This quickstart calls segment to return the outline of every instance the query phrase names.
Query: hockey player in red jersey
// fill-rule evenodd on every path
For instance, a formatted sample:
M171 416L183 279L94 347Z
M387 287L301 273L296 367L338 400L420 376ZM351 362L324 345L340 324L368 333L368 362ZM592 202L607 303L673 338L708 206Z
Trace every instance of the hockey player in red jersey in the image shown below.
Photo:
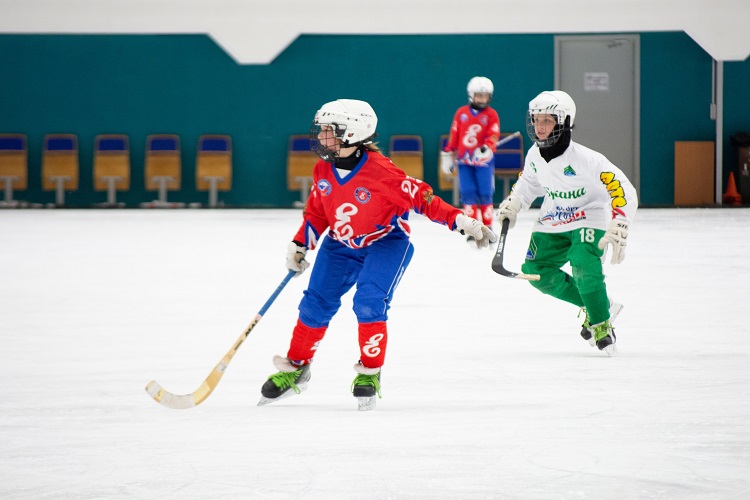
M331 320L341 306L341 297L356 284L352 307L357 317L360 358L354 368L357 374L351 388L362 409L371 409L380 393L380 371L384 363L388 338L387 319L393 294L413 255L408 217L411 210L451 229L474 238L478 247L484 247L498 239L491 230L433 194L432 188L423 181L409 177L380 152L373 140L376 136L377 118L371 106L365 101L342 99L322 105L315 116L310 135L313 149L320 158L314 168L312 189L303 213L303 222L287 249L286 267L302 274L309 265L305 258L308 249L319 248L308 286L299 306L299 315L286 357L275 356L273 361L279 372L270 376L261 389L262 398L259 404L266 404L304 390L310 378L310 364Z
M445 173L451 173L455 163L458 163L458 178L461 202L465 214L481 221L488 227L492 227L493 217L494 169L494 155L500 134L500 123L498 113L489 106L494 90L491 80L485 77L477 76L470 80L467 87L469 104L461 107L455 113L450 132L450 137L441 158L441 167Z

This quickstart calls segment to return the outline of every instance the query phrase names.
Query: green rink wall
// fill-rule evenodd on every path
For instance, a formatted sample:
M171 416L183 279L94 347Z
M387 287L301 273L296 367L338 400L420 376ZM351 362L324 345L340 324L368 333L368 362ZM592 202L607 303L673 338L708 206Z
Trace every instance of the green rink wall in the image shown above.
M66 205L83 207L106 201L106 193L93 191L92 169L94 136L105 133L128 134L131 144L131 189L117 197L131 207L156 198L156 191L145 191L143 162L146 136L155 133L178 133L182 142L182 190L168 193L170 201L207 203L207 193L196 191L194 169L197 137L202 134L230 134L233 140L233 187L218 197L226 206L289 207L300 195L286 190L285 166L288 135L308 132L314 112L325 102L339 98L364 99L372 104L378 115L380 144L385 147L391 134L418 134L424 138L425 180L436 188L439 135L447 133L455 109L466 102L465 86L470 77L483 74L495 82L494 106L499 112L503 131L524 131L526 103L542 90L552 89L554 81L554 35L302 35L269 65L239 65L206 35L0 35L0 133L25 133L29 140L29 187L15 194L16 199L39 203L53 203L55 194L41 189L41 152L45 133L72 133L78 136L80 152L80 188L66 194ZM640 193L642 205L673 205L674 175L674 140L715 140L715 122L710 119L712 58L685 33L640 33L641 83ZM729 138L738 131L750 129L750 61L725 63L724 184L729 171L736 168L737 153ZM451 193L436 191L449 200ZM523 132L527 150L531 144Z

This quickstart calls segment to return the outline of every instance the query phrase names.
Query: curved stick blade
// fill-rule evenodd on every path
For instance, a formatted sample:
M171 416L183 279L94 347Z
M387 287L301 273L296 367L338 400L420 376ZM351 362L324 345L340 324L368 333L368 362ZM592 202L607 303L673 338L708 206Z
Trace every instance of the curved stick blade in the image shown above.
M241 345L290 280L297 274L291 269L263 306L251 323L239 337L231 348L213 369L197 390L192 393L183 395L176 395L167 391L154 380L148 383L145 390L156 402L166 407L174 409L183 409L195 407L201 403L211 394L218 384L232 359Z
M194 393L183 395L176 395L167 391L154 380L150 381L144 390L158 403L169 408L176 409L185 409L194 407L196 403L194 399Z

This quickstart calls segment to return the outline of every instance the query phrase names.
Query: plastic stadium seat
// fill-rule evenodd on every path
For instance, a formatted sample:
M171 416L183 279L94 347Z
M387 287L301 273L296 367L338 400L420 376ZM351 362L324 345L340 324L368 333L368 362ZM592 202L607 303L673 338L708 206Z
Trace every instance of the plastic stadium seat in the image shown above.
M510 138L507 142L499 145L495 153L495 176L502 179L504 184L503 195L503 199L508 196L510 189L512 180L517 179L518 175L522 172L524 164L524 155L523 138L521 133L517 132L513 133L502 133L498 142L502 142L506 138Z
M152 134L147 137L145 157L145 190L158 190L158 200L141 205L148 207L177 207L184 206L184 203L171 203L167 201L167 191L179 191L181 187L181 153L179 136L172 134Z
M0 206L11 207L18 206L18 202L12 198L14 190L26 190L28 185L28 148L26 135L22 134L0 134L0 185L2 185L5 193L4 200L0 202Z
M218 203L218 190L227 191L231 190L232 174L232 148L231 137L227 135L206 135L199 136L196 157L196 186L199 191L209 191L209 207L216 207Z
M95 136L93 167L94 187L95 191L107 191L107 202L99 205L110 207L125 205L116 201L116 191L128 191L130 187L130 175L131 171L129 139L126 135L118 134L103 134Z
M457 207L460 207L459 182L456 169L452 174L445 174L440 167L440 154L443 150L448 142L449 138L449 134L444 134L440 136L437 165L438 177L438 189L446 191L452 191L452 204Z
M393 135L390 139L388 156L395 165L402 170L409 176L420 180L424 179L423 149L421 136L415 135Z
M42 186L45 191L56 191L56 206L65 206L65 192L77 190L79 183L79 156L77 135L72 134L49 134L44 137L43 144L42 167Z
M300 191L300 200L294 203L295 206L304 206L310 193L314 166L320 158L311 149L311 142L308 134L290 135L288 146L287 157L287 187L289 191Z

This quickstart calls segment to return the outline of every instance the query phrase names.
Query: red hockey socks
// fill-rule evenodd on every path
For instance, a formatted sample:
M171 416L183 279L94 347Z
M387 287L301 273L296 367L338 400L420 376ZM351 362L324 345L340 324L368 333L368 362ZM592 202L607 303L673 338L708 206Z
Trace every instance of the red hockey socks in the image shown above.
M484 225L491 228L493 223L494 213L492 204L487 204L485 205L481 205L480 210L481 208L481 219Z
M311 328L298 319L297 323L294 329L290 346L287 356L294 364L300 366L311 362L320 342L325 334L327 327Z
M474 218L475 219L480 220L480 216L479 207L478 205L464 205L463 208L464 214L468 217Z
M360 358L362 365L368 368L380 368L384 363L387 341L387 329L385 321L371 323L359 323L358 331L359 331Z

